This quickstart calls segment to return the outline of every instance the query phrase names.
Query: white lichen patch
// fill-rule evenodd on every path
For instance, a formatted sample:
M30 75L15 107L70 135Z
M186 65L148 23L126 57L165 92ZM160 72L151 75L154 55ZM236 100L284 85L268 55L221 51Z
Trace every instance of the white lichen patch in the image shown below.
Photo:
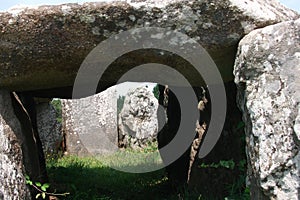
M106 36L104 37L109 38L113 33L108 30L104 29L106 30L103 30L103 36Z
M269 82L266 86L266 91L270 93L276 94L280 91L281 87L281 85L280 81L271 81L273 82ZM272 109L272 107L269 108Z
M169 41L170 45L172 45L177 46L179 42L179 38L178 37L174 37L170 40Z
M268 4L263 5L262 2L263 1L255 0L250 1L246 0L229 0L233 6L235 6L239 9L245 13L243 14L262 20L271 20L275 21L276 20L278 16L273 12L274 9L272 5Z
M152 7L160 8L164 8L173 3L181 1L182 0L149 0L143 1L129 0L125 0L127 3L137 9L141 8L142 7L154 8Z
M239 40L240 36L241 38L240 34L236 33L233 33L229 35L226 37L232 40L236 40L235 41Z
M300 52L296 52L294 55L294 57L295 57L300 60Z
M145 22L144 23L144 27L150 27L151 23L147 21Z
M133 15L129 15L129 19L133 22L136 21L136 17Z
M150 37L154 39L163 39L164 38L164 34L162 33L158 33L156 34L152 34Z
M194 12L192 8L189 6L183 6L182 10L179 13L178 19L182 21L184 21L190 23L195 23L193 22L199 19L199 18Z
M271 54L268 56L268 60L271 61L274 59L274 54Z
M269 72L273 70L272 65L269 61L265 61L263 64L263 65L265 72Z
M11 19L10 18L8 22L11 26L11 24L15 23L15 20Z
M177 17L175 20L177 24L177 29L182 29L186 31L186 32L195 31L198 29L198 25L196 23L199 19L199 17L196 12L194 12L192 8L189 6L184 5L181 10L179 10L175 9L173 13L174 16L178 16Z
M81 15L80 17L80 21L83 22L87 23L91 23L95 22L95 16L91 15Z
M20 13L24 12L25 8L27 8L27 6L23 5L16 5L18 6L11 7L7 12L11 14L12 14L13 17L15 17L19 15Z
M203 23L202 28L205 29L209 29L214 26L213 23L209 22L207 23Z
M247 34L251 32L251 31L255 29L255 24L252 23L248 21L241 21L240 23L242 26L244 30L245 34Z
M249 45L245 45L247 44L241 46L241 53L243 54L247 54L249 50Z
M126 21L124 20L117 22L116 25L121 27L125 27L126 25Z
M100 28L98 27L93 27L92 29L92 33L95 35L101 35L100 30Z
M62 5L61 8L62 13L65 15L70 14L72 10L70 6L66 5Z

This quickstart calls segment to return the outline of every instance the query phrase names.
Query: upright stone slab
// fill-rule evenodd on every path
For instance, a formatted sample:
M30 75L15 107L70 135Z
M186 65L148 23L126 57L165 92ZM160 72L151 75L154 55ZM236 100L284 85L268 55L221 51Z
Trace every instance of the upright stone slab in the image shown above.
M300 76L300 19L297 20L285 22L253 31L240 42L234 71L235 81L238 87L238 103L243 113L243 119L246 125L245 129L246 135L248 162L248 178L251 191L252 199L299 199L300 195Z
M37 126L42 144L43 145L43 149L45 154L55 154L59 152L59 151L63 151L62 146L63 141L64 143L64 138L62 132L62 128L61 121L58 121L57 117L58 118L56 110L50 102L44 102L36 105L37 115Z
M124 104L122 109L118 117L119 139L119 146L136 148L140 148L146 146L150 142L156 141L158 130L157 112L158 106L158 101L155 97L153 93L145 85L144 87L140 87L130 90L125 97Z
M25 171L23 163L23 159L21 145L17 135L22 133L21 125L16 116L13 110L10 93L6 91L0 90L0 200L19 200L30 199L29 191L26 186L24 175Z
M67 152L71 154L80 156L104 154L114 152L118 148L117 115L117 95L115 86L95 95L86 98L69 100L63 99L62 102L62 116L63 130L65 135Z

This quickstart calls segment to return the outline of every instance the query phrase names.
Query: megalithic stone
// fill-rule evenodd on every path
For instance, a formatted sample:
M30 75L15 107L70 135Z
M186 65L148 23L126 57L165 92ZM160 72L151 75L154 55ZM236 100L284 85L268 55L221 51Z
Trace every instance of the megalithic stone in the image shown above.
M1 59L0 68L0 87L15 91L42 90L72 86L78 70L84 59L93 48L106 39L122 31L149 26L163 28L171 28L184 33L198 42L208 51L216 63L225 81L233 80L232 70L238 42L245 35L255 29L280 22L297 18L299 14L283 6L276 0L256 0L250 1L228 0L221 1L217 0L205 0L201 1L195 0L188 1L182 0L162 0L158 1L148 0L137 1L133 0L120 1L77 4L68 4L53 6L41 6L33 8L16 8L0 13L0 55ZM193 86L198 86L200 77L191 71L188 63L183 63L172 54L166 52L162 54L155 52L147 52L142 54L138 51L127 55L127 59L121 59L112 64L117 68L113 73L107 74L103 80L105 86L111 86L117 78L121 76L120 72L125 71L142 62L158 62L185 70L189 80ZM48 93L43 95L52 95Z
M9 200L13 199L16 200L31 199L29 190L26 185L24 174L25 174L24 161L23 151L21 147L23 142L21 138L23 133L21 124L17 118L12 105L12 102L10 93L2 89L0 92L0 200Z

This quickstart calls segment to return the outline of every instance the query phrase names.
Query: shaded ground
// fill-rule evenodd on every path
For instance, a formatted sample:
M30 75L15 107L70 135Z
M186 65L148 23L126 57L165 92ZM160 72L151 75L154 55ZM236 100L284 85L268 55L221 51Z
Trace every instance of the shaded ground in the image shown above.
M49 191L53 192L55 188L57 193L71 192L67 197L62 197L59 199L72 200L109 200L156 199L198 199L199 195L194 192L190 193L183 189L180 191L171 188L165 173L163 169L155 172L140 174L125 173L106 167L103 163L98 160L91 158L66 157L58 159L48 159L48 164L47 164L51 187Z
M127 173L116 170L107 166L129 167L128 166L140 168L154 163L160 165L162 161L157 149L157 146L153 144L141 150L132 150L128 149L117 153L112 156L99 157L81 158L74 156L67 156L56 158L48 156L47 161L47 168L51 186L47 192L62 193L71 193L65 197L59 197L60 200L146 200L199 200L213 200L217 199L234 200L245 200L250 199L249 192L245 185L246 165L246 161L242 160L237 163L232 160L224 160L214 163L206 164L202 163L197 167L198 171L203 171L201 179L210 181L215 183L208 183L208 187L213 185L216 187L223 184L226 196L218 192L218 188L211 188L202 192L194 190L188 190L187 188L175 186L169 182L164 169L148 173ZM237 172L241 175L232 183L224 179L224 173L231 175ZM151 160L147 155L149 153L155 153Z

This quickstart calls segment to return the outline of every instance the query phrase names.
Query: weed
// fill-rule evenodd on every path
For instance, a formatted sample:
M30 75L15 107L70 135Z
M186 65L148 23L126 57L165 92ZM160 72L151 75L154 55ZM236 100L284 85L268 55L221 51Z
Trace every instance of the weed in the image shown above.
M53 99L51 102L51 103L54 108L56 112L56 115L57 121L61 123L62 121L62 109L61 100L59 99Z
M26 180L26 184L30 185L32 187L38 192L35 197L37 199L41 197L44 199L46 199L46 196L66 196L70 194L71 193L60 193L62 194L56 193L52 193L47 191L47 190L50 186L50 184L49 183L45 183L43 184L39 182L35 182L31 181L29 176L27 175L25 176Z

